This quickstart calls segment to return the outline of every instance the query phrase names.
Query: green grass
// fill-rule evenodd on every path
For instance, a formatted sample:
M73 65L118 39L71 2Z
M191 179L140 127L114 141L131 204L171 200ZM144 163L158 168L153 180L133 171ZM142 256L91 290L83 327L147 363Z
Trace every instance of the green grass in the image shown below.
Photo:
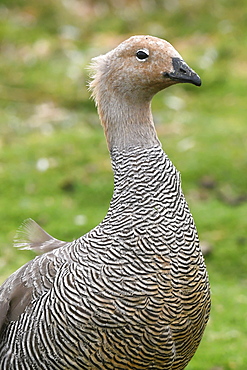
M31 0L27 2L6 0L0 2L0 34L1 42L0 65L0 221L0 281L35 255L31 252L22 252L11 247L15 231L25 218L32 217L51 234L63 240L71 240L83 234L101 221L107 211L113 188L113 180L108 152L95 109L86 88L89 73L85 69L92 57L107 51L132 34L150 34L167 39L177 48L184 58L201 76L203 84L200 89L185 85L175 86L157 95L153 102L153 111L159 136L165 150L181 172L184 192L194 216L201 240L212 245L212 253L206 257L212 290L212 313L202 343L186 370L247 370L247 353L246 349L247 323L246 273L247 269L247 189L246 80L247 6L245 1L221 0L216 2L187 0L175 1L85 1Z

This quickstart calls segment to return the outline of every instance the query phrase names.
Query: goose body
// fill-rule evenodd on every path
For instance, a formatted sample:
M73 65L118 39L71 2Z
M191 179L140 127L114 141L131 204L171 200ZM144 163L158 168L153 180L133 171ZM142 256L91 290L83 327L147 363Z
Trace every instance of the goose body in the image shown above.
M20 245L42 251L42 255L27 263L9 277L0 289L0 366L1 370L36 369L81 369L94 370L133 369L183 370L194 354L199 344L209 316L210 304L209 282L193 219L181 189L180 175L163 150L156 134L150 108L150 101L155 93L177 82L188 82L200 86L200 79L185 63L173 47L166 41L149 36L135 36L120 44L117 48L93 61L94 76L91 86L105 133L111 157L114 174L114 192L107 215L101 223L85 235L70 243L58 241L46 233L30 219L24 226L25 235Z

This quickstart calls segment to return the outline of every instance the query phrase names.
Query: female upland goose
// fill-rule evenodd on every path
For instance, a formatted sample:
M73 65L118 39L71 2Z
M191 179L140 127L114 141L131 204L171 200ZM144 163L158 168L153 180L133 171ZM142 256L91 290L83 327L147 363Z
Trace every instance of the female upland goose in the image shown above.
M123 369L127 370L148 369L183 370L197 349L209 316L210 304L209 282L194 223L181 189L180 175L162 149L155 130L150 107L151 98L159 91L179 82L191 83L197 86L201 84L200 78L182 59L176 50L166 41L150 36L133 36L108 53L93 60L94 77L90 85L105 133L111 157L114 174L114 192L108 213L102 222L87 234L72 242L67 243L55 240L30 219L24 224L23 237L18 246L39 250L44 253L26 264L8 278L2 286L0 292L0 370L38 369L51 370L65 369L110 370Z

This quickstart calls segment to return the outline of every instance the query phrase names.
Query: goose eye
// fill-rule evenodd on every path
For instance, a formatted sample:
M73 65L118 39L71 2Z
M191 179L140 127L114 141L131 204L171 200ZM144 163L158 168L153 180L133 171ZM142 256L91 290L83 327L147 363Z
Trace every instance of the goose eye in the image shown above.
M137 60L141 61L145 61L149 56L149 51L146 49L141 49L136 52L136 56Z

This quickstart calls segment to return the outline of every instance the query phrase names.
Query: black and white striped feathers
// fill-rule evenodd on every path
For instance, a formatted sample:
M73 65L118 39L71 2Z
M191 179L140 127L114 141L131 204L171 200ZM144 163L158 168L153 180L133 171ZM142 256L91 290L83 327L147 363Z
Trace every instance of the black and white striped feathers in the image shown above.
M115 189L109 212L101 224L81 238L33 260L19 270L16 275L29 290L30 302L21 315L8 324L2 335L1 369L33 369L37 363L40 369L133 369L137 368L146 369L183 369L196 350L208 318L209 306L208 280L193 220L181 190L179 174L159 146L145 150L138 148L124 152L113 151L112 158L115 175Z

